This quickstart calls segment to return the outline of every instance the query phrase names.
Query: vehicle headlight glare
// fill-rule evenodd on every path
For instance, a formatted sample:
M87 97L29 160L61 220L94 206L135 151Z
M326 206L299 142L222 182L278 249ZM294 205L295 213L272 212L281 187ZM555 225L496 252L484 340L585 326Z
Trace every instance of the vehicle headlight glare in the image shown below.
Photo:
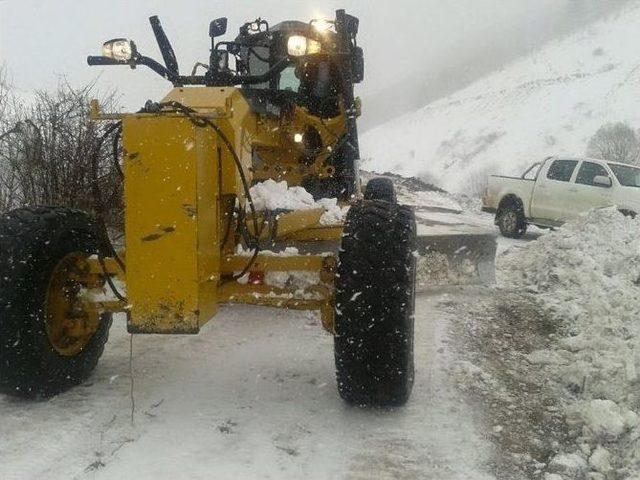
M334 25L331 21L324 19L316 19L312 20L311 24L318 32L323 33L324 33L332 29Z
M289 37L287 46L288 54L297 57L307 55L320 53L321 49L321 43L319 42L300 35L293 35Z
M321 43L317 41L309 39L307 43L307 55L316 54L320 53L321 51Z
M302 56L306 54L307 46L307 38L303 36L294 35L289 37L288 42L288 54L292 56Z

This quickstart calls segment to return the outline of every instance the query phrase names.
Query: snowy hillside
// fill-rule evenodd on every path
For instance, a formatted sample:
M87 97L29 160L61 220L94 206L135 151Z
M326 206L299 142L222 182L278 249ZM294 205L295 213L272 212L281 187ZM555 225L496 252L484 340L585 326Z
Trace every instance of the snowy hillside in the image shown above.
M497 173L508 174L520 173L527 165L548 155L565 154L583 155L590 136L604 123L612 121L626 121L635 127L640 126L640 9L640 1L636 1L620 11L616 16L590 26L583 31L549 45L532 56L522 59L452 95L367 132L362 135L363 168L379 172L388 171L406 175L418 175L450 191L461 192L476 188L487 174Z

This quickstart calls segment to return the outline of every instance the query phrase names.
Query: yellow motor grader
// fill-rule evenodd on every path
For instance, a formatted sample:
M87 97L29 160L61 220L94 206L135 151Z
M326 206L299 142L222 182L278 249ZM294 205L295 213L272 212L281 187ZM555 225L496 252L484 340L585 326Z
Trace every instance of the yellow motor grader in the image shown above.
M114 313L126 312L128 331L133 334L197 334L223 304L245 304L318 311L324 328L335 336L335 360L339 393L348 403L372 405L402 405L409 398L414 378L413 335L416 258L416 225L412 209L398 204L390 180L373 179L361 193L358 172L359 149L356 122L360 107L353 88L364 76L363 50L357 45L358 19L339 9L334 20L289 21L273 26L261 19L243 25L234 41L217 40L226 33L226 17L210 22L211 51L208 64L197 64L190 75L181 75L173 49L157 17L149 19L165 64L141 54L133 41L120 38L105 42L101 56L88 57L88 65L147 66L173 84L173 88L161 102L148 102L139 112L128 114L102 113L94 101L91 111L93 120L111 122L108 133L121 136L125 211L123 248L113 248L103 222L84 212L58 207L21 208L0 218L0 392L26 397L52 396L82 382L90 375L102 353ZM269 179L303 187L316 198L336 198L350 209L344 220L334 225L323 220L324 208L270 211L256 208L250 187ZM306 283L269 283L270 274L305 273Z
M480 234L449 210L419 208L420 227L428 234L418 237L414 209L398 204L393 182L387 178L372 178L361 191L357 126L360 104L353 87L364 79L363 50L357 45L358 19L338 9L334 20L288 21L272 26L262 19L244 24L233 41L218 40L228 30L226 17L210 22L211 51L208 63L197 63L189 75L182 75L172 47L157 16L149 18L164 63L143 55L132 40L117 38L104 43L101 56L88 56L88 65L146 66L173 84L173 89L159 102L148 101L140 111L126 114L101 112L96 101L91 104L91 120L105 123L104 134L87 166L93 174L94 215L58 206L19 208L0 217L0 392L23 397L49 397L83 382L95 368L107 340L113 313L126 313L128 331L133 334L197 334L223 304L244 304L318 312L324 328L333 335L338 389L344 400L357 405L391 406L404 404L410 396L414 379L413 338L417 256L430 270L453 269L491 280L495 247L494 234ZM114 161L123 179L124 243L114 247L106 227L107 206L101 195L98 156L106 140L114 143ZM257 187L284 181L313 198L312 206L267 209L253 199ZM326 206L338 202L347 215L327 215ZM429 258L447 258L435 263Z

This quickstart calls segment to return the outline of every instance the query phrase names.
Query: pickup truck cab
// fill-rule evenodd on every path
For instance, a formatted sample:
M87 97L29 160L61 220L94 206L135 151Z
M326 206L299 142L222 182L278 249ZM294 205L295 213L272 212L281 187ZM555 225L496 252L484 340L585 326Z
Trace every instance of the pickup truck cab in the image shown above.
M504 237L517 238L523 236L529 223L546 228L557 227L568 220L590 209L617 206L622 213L634 216L640 209L640 168L619 163L586 158L569 158L551 157L532 166L520 177L490 176L487 189L483 199L483 211L496 214L495 221Z

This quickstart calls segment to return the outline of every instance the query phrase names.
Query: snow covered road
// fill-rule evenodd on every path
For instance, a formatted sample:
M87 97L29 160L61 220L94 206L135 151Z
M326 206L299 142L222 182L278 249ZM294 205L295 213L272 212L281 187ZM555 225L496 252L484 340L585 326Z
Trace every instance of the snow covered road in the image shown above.
M0 396L0 478L4 480L51 479L206 479L215 478L330 479L478 479L493 478L485 472L493 454L492 446L481 436L482 418L474 418L474 409L456 387L448 369L455 360L449 337L451 317L442 306L465 296L465 288L420 295L417 300L416 336L417 374L413 397L405 408L393 411L364 410L347 406L338 397L334 381L332 339L322 331L313 315L245 307L226 308L198 337L134 336L135 423L130 422L129 339L120 321L114 326L108 348L90 384L82 386L49 401L31 403Z

